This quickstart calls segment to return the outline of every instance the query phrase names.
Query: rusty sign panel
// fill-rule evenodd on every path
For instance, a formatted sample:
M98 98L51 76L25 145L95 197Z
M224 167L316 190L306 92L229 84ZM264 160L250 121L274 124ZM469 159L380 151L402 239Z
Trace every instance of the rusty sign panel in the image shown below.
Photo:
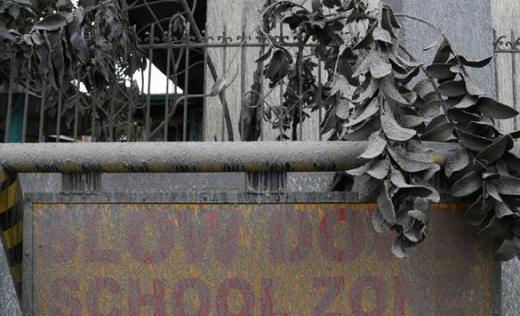
M325 316L368 315L372 316L431 315L491 315L494 311L492 294L494 266L490 244L476 240L476 233L461 222L461 210L454 205L442 204L431 215L432 225L427 241L411 254L411 259L400 261L392 257L390 249L393 235L378 236L371 228L372 204L336 204L33 204L33 310L35 315L256 315L264 316L313 315Z

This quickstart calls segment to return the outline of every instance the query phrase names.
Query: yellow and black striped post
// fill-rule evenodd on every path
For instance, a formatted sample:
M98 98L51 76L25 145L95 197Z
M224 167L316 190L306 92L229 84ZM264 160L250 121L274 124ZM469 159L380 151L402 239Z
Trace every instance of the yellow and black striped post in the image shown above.
M12 170L7 170L0 167L0 238L4 247L14 284L18 294L21 298L22 273L23 221L23 198L20 186L16 172Z

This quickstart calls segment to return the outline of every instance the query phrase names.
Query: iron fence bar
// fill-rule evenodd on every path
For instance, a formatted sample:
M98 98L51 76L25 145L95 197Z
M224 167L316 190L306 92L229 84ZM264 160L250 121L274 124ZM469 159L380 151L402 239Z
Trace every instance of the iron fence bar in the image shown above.
M498 69L498 62L496 57L497 50L496 46L497 40L497 33L495 29L493 29L493 42L495 55L493 59L495 70L494 68L495 80L495 92L497 100L500 100L499 78Z
M300 34L298 37L298 41L300 45L298 49L299 58L298 73L298 93L299 101L298 112L299 120L298 125L299 129L297 139L301 141L303 138L303 107L304 103L303 94L303 78L302 74L303 70L303 65L304 43L303 39Z
M223 45L224 43L222 54L222 67L223 71L222 75L225 79L227 72L227 45L225 45L227 42L227 25L228 24L224 23L223 28ZM223 108L221 120L221 141L225 141L225 128L226 130L225 121L225 117L224 108Z
M189 37L191 33L190 31L191 23L187 23L187 29L185 35L186 44L185 61L184 84L184 91L183 114L182 137L183 141L187 141L187 128L188 112L187 114L188 108L189 79L189 75L190 61L189 63L190 54Z
M27 124L28 117L29 101L30 81L29 79L31 71L31 62L29 62L28 65L28 78L26 79L24 93L25 91L24 100L23 116L22 127L22 142L25 142L26 138ZM33 51L31 48L30 58L32 57Z
M64 72L62 71L59 75L58 99L57 111L56 116L56 142L60 142L61 126L61 118L63 103L63 88ZM64 27L60 28L60 39L63 32L63 28Z
M171 49L168 45L167 50L167 54L166 77L166 91L164 109L164 131L163 140L168 142L168 129L169 121L168 117L169 105L169 85L171 74L171 62L172 54ZM172 22L170 21L168 27L167 42L169 43L171 42ZM176 86L175 89L176 91Z
M257 43L237 42L217 43L204 42L200 43L194 42L189 44L193 48L205 48L203 47L212 48L221 48L225 47L230 48L240 48L241 46L249 48L269 47L268 44ZM138 48L145 50L152 48L155 49L165 49L168 45L167 43L157 43L153 44L140 44ZM285 42L281 45L284 47L296 48L302 45L296 42L292 43ZM173 43L169 46L172 48L181 48L185 47L185 43ZM323 45L316 44L312 43L307 43L303 46L311 48L322 47Z
M6 116L6 120L4 136L4 142L8 142L9 140L10 128L12 112L13 94L14 79L15 63L11 63L9 78L8 89L7 111ZM15 55L16 54L12 53L12 60L15 60Z
M79 78L79 76L77 76L76 89L76 100L74 110L74 118L73 137L74 141L78 141L79 135L79 109L81 101L81 97L80 90L81 82Z
M318 106L318 132L317 130L319 141L322 141L323 139L321 131L321 126L323 118L322 105L322 63L321 54L318 58L318 100L317 98Z
M517 105L517 95L516 91L517 83L516 72L517 74L516 63L516 56L515 54L511 54L512 68L512 91L513 105L516 109ZM511 39L513 40L515 39L515 35L514 30L511 30ZM516 131L517 127L517 121L515 118L513 121L514 128Z
M145 133L144 137L145 141L150 140L150 123L151 125L150 118L151 96L151 75L153 64L153 48L150 48L149 51L148 61L149 65L148 70L147 96L146 98L145 119ZM153 23L150 31L150 44L153 44L154 40L154 30L155 28Z
M42 89L40 105L39 127L38 134L38 139L39 143L44 141L43 136L44 122L45 108L46 100L47 86L46 82L42 82Z
M207 90L208 74L208 47L204 45L203 50L203 77L204 83L203 90L204 94L205 94ZM207 125L206 127L207 117L208 102L207 98L208 99L206 95L205 95L201 98L203 98L202 119L202 132L201 139L206 141ZM207 44L207 40L203 38L204 44ZM206 28L207 30L208 26L206 23Z
M516 53L520 54L520 50L510 49L499 49L495 50L496 51L494 52L498 54L503 53L509 53L518 54Z
M46 173L50 172L73 173L87 173L91 172L102 173L133 173L144 172L149 173L202 172L307 172L342 171L358 167L367 161L358 157L367 149L367 142L349 142L345 141L331 142L307 141L301 142L184 142L94 143L34 143L20 144L14 143L0 144L0 165L10 168L22 173ZM445 156L461 147L457 144L435 143L426 143L433 160L442 165Z

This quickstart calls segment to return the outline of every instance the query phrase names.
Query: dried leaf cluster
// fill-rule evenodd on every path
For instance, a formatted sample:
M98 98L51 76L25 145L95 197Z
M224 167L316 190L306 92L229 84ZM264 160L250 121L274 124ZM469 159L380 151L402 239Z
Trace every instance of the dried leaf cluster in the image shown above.
M321 132L330 140L368 141L368 149L361 155L368 163L346 173L355 178L354 185L362 199L369 198L377 201L377 210L373 219L374 228L379 232L394 230L397 236L392 250L397 257L405 257L407 248L417 245L425 239L427 223L426 210L434 203L439 202L441 196L431 181L441 168L431 158L423 141L458 142L461 148L450 155L443 167L451 187L451 194L474 202L465 212L469 223L481 228L481 233L491 238L498 238L502 243L497 255L498 259L505 260L520 256L520 158L512 152L514 140L520 133L503 134L495 125L495 120L511 118L519 114L515 110L484 94L470 78L467 69L485 67L491 59L472 61L457 53L444 35L431 64L418 63L403 45L400 36L401 26L389 5L379 0L314 0L310 9L291 1L269 1L264 12L263 32L271 47L257 62L266 63L263 74L273 87L285 81L284 103L275 108L268 108L266 116L275 115L281 118L274 127L281 130L280 139L292 138L285 133L305 120L298 113L313 111L321 106L326 112ZM312 41L319 44L308 57L300 49L294 53L284 47L281 40L269 35L281 25L288 26L303 44ZM321 90L316 80L316 59L322 60L328 79ZM303 87L304 95L298 95L296 87Z

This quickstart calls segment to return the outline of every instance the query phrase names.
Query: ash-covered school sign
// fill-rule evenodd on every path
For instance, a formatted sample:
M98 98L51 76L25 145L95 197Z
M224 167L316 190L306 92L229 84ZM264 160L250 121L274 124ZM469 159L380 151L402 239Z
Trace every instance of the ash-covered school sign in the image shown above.
M390 250L393 234L382 236L374 233L370 223L374 205L349 203L331 204L81 204L33 204L33 310L35 315L257 315L265 316L310 315L328 316L367 315L395 316L406 315L491 315L493 311L492 301L493 273L492 250L489 244L475 240L475 232L469 228L464 232L461 208L444 203L431 213L432 224L427 241L411 254L411 259L401 261L392 257Z

